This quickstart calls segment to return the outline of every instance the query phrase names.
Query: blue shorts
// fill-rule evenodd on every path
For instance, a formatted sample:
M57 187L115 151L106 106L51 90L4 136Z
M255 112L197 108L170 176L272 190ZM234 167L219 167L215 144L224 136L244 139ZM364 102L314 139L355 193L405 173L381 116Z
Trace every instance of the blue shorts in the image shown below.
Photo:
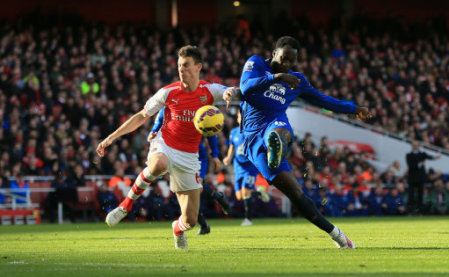
M208 167L208 161L207 157L203 159L199 159L201 168L200 167L199 176L204 180L205 178L206 173L207 175Z
M199 149L199 155L200 167L199 176L204 180L208 170L208 158L207 151L203 144L201 143L200 142Z
M290 131L293 139L293 131L288 121L285 117L281 119L275 120L269 123L265 129L259 130L251 134L246 137L245 146L245 151L248 158L258 170L262 175L270 184L279 173L283 171L292 171L288 163L286 158L283 159L277 169L272 170L268 167L267 154L267 146L268 136L270 132L274 129L279 128L284 128Z
M235 192L239 191L243 188L253 190L255 186L256 176L257 178L258 170L249 162L247 162L242 164L237 161L234 158L234 164L233 162L234 168L235 177L234 188Z

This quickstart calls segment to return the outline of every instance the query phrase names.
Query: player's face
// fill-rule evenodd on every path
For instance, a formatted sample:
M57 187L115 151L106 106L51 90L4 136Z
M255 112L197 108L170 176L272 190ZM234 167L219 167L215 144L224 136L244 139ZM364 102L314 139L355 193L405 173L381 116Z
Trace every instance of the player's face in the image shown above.
M179 77L182 83L191 84L189 83L197 82L199 79L199 73L203 64L199 63L195 64L194 58L190 57L179 57L178 61L178 65Z
M283 46L285 47L275 49L273 52L273 57L271 63L271 67L274 73L286 73L296 64L297 60L297 50L292 48L289 46Z

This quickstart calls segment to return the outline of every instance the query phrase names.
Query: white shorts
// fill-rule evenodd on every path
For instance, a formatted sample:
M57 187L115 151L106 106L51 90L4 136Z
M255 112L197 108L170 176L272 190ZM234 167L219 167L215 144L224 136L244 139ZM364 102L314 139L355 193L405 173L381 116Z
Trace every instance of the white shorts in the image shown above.
M159 132L156 137L152 140L147 158L148 161L152 155L158 153L163 153L169 158L168 172L170 175L170 190L174 192L187 191L202 188L202 186L199 182L199 177L200 163L198 157L198 153L190 153L174 149L166 144L162 137L161 131Z

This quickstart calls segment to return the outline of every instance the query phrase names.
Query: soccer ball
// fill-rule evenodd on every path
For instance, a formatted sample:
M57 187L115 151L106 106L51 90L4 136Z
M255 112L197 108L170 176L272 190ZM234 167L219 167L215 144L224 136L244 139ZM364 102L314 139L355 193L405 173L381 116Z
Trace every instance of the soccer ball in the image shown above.
M199 133L206 136L211 136L215 135L220 132L223 128L224 121L224 117L220 110L216 107L211 105L207 105L198 109L195 114L194 119L194 124Z

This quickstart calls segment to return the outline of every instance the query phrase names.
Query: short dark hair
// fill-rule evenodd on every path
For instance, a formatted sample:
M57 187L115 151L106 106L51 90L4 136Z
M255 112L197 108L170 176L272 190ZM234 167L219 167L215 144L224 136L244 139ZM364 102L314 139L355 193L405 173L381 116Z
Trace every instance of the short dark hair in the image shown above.
M178 56L181 57L192 57L195 63L195 64L202 63L202 55L200 51L196 46L188 45L183 47L178 50Z
M295 49L299 52L300 48L300 44L299 41L294 38L290 36L282 36L284 37L280 37L276 42L275 49L282 48L285 46L289 46Z

